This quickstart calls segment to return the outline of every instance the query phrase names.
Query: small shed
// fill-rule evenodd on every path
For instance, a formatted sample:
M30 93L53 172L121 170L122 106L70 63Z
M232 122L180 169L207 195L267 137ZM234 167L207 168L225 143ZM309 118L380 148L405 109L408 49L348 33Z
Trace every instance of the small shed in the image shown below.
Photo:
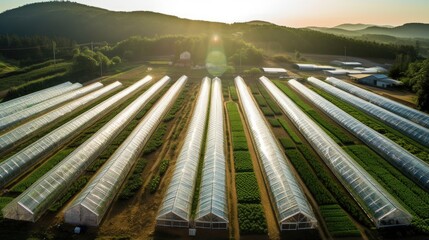
M282 78L287 77L287 70L283 68L269 68L263 67L265 68L262 68L263 73L267 76L276 77Z
M402 82L392 79L387 76L383 74L351 74L350 77L360 83L367 85L374 86L382 88L387 88L402 85Z
M332 61L331 64L335 66L344 67L352 68L353 67L362 67L362 63L353 61L354 62L350 61L342 61L334 60L336 61Z
M177 66L184 67L190 67L192 65L191 62L191 53L187 51L183 51L179 56L179 60L178 60L175 65Z
M336 68L332 66L321 65L311 64L295 64L295 68L296 68L302 71L316 71L331 70L335 70Z

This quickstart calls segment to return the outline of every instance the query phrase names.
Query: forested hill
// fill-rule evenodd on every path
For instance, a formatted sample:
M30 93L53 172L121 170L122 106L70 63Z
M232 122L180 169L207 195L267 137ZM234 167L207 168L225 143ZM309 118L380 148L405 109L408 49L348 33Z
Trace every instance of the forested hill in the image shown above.
M173 34L181 34L185 35L215 31L220 31L227 26L226 24L201 21L195 21L152 12L116 12L71 2L44 2L30 4L14 9L3 12L0 16L0 34L35 35L61 36L75 40L79 42L98 41L116 42L127 38L134 35L151 36Z
M344 47L347 47L347 54L362 57L393 58L400 53L406 53L415 51L412 47L401 47L386 45L370 42L359 41L306 29L289 28L259 21L244 23L229 24L190 20L152 12L115 12L70 2L44 2L31 4L4 12L0 14L0 35L10 35L27 36L36 35L67 38L80 43L94 41L106 41L112 44L136 35L152 38L167 35L180 35L185 36L217 33L226 37L241 38L260 47L276 51L299 51L305 53L334 54L344 54ZM17 44L8 42L8 46L4 46L0 42L1 47L23 47L22 43Z

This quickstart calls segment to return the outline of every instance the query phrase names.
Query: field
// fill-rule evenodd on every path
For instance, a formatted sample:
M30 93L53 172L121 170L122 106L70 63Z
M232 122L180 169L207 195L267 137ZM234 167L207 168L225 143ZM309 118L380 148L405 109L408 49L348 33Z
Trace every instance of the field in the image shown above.
M284 114L274 99L254 77L244 77L257 106L277 140L278 146L287 158L287 163L298 179L318 221L318 229L313 231L303 230L291 235L287 232L281 232L273 201L270 197L268 184L266 180L252 140L248 122L244 117L242 105L231 75L222 77L222 92L224 104L225 147L229 226L227 230L211 230L197 229L197 236L212 239L357 239L383 239L392 237L422 239L429 234L429 194L345 129L340 126L294 90L284 80L272 79L278 88L291 99L365 170L398 202L414 217L412 226L392 228L388 232L376 229L368 214L367 208L346 189L291 120ZM130 122L93 161L61 197L52 202L47 212L35 223L29 223L6 219L0 219L0 239L6 239L13 234L18 239L59 239L72 237L78 239L172 239L188 237L188 228L157 228L155 219L175 169L177 159L193 112L197 95L206 70L192 70L169 66L163 62L153 62L125 67L123 72L113 73L98 80L106 85L115 81L121 81L125 88L150 73L156 81L166 74L174 80L161 90ZM79 192L98 171L167 90L183 73L189 76L188 82L170 107L136 159L102 221L99 227L89 227L80 235L73 235L74 225L63 223L64 211ZM151 86L147 86L132 97L113 109L103 118L81 130L78 136L63 143L58 150L53 151L1 190L0 204L2 208L33 184L106 124L110 120ZM314 90L339 107L400 145L423 160L429 163L429 150L382 123L320 90ZM21 85L37 79L54 77L65 72L70 67L69 62L60 62L53 66L49 62L20 69L11 69L1 74L0 89L9 88L8 82L12 81ZM51 131L114 95L118 90L40 130L0 156L0 164ZM195 214L200 189L202 155L193 197L192 218Z

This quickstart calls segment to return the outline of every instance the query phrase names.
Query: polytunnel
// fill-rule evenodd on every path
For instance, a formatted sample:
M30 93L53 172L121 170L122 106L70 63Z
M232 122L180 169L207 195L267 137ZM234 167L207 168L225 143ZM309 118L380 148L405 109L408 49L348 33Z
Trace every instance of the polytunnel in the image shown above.
M0 131L14 125L18 124L18 123L37 115L50 110L68 101L76 99L85 95L95 90L102 88L104 84L97 82L81 88L75 90L61 95L42 102L30 107L14 113L0 119Z
M427 191L429 191L429 165L386 137L362 123L350 115L308 88L295 80L291 80L287 83L299 92L336 122L354 135L387 160L394 166Z
M73 183L92 163L114 139L134 118L147 104L155 95L159 93L166 84L170 81L170 77L164 77L156 83L107 123L92 136L77 148L64 159L5 207L2 211L5 218L29 221L36 221L49 207L54 202L62 196ZM124 96L130 96L130 89L128 88L120 93Z
M97 116L96 112L89 110L86 115L85 113L54 130L5 160L0 163L0 188L5 186L26 171L45 156L57 151L65 142L79 134L79 132L85 128L95 120L103 115ZM117 82L109 85L100 90L107 88L108 91L112 91L121 86L121 83Z
M96 91L90 93L80 98L65 104L60 107L38 117L20 125L6 132L0 136L0 152L9 151L18 146L21 141L29 137L38 131L49 126L54 123L87 106L93 103L103 97L111 93L121 87L122 85L119 81L109 85Z
M314 86L323 90L347 103L353 106L387 124L393 128L401 132L405 135L418 142L425 146L429 146L429 130L409 120L395 114L371 103L337 88L314 77L308 77L308 82Z
M401 116L420 125L424 127L429 128L429 115L427 114L407 106L387 98L354 85L333 77L329 77L325 79L327 82L340 89L350 93L358 97L370 102L391 112Z
M2 118L9 115L22 110L50 99L77 89L82 87L82 84L78 83L71 84L70 82L67 82L41 91L36 94L33 94L30 98L28 97L20 99L15 99L9 101L12 103L6 102L0 105L0 118ZM25 95L28 96L30 95Z
M141 152L161 121L163 117L169 110L187 81L187 76L182 76L163 96L150 110L130 134L101 168L93 177L83 190L79 193L66 210L64 217L66 223L82 225L95 226L99 225L132 168Z
M0 109L4 109L20 105L26 105L30 106L36 103L38 103L48 99L52 97L57 96L56 94L52 94L51 92L55 92L61 89L67 88L74 84L70 83L72 82L66 82L44 89L35 92L16 98L3 102L0 103Z
M337 144L292 101L282 92L266 77L261 77L260 80L262 84L275 100L283 111L307 140L320 156L342 184L357 201L365 212L369 215L371 219L378 228L394 226L409 225L413 217L375 180L361 167Z
M206 143L199 199L195 219L195 225L200 228L221 229L228 229L228 212L226 188L226 172L224 132L225 133L221 80L218 78L214 78L212 84L209 116Z
M205 77L202 82L197 100L187 132L176 163L172 178L167 189L157 215L156 220L157 226L176 227L187 227L189 226L194 190L197 178L198 167L205 129L209 103L211 79Z
M147 84L151 79L151 77L141 80L124 90L120 92L85 112L52 131L4 161L0 163L0 187L3 187L11 181L27 170L36 163L48 155L54 153L59 149L67 142L88 127L108 113L127 99L131 97ZM111 91L118 88L123 85L119 82L115 82L107 86Z
M279 146L268 124L259 110L244 81L241 77L235 77L235 83L239 98L250 133L256 148L255 148L261 164L263 175L269 188L269 195L276 215L280 230L294 230L311 229L317 227L317 220L310 205L289 166L289 162Z

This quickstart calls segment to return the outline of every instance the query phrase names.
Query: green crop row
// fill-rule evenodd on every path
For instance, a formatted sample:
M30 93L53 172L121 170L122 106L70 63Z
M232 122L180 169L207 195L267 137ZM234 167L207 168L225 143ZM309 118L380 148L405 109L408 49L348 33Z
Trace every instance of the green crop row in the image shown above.
M396 169L383 159L368 148L368 147L361 145L354 146L345 147L345 150L374 178L392 195L397 199L403 202L413 214L425 219L429 219L429 194L427 193L416 184L402 174Z
M260 107L267 107L267 104L264 97L260 95L255 95L254 97L256 101Z
M45 174L56 165L60 162L74 150L75 149L67 149L69 148L62 150L49 159L42 165L38 168L32 172L25 178L13 187L10 191L14 193L21 193L23 192L41 177Z
M323 163L317 160L317 156L305 145L298 145L296 146L312 168L318 178L322 183L326 187L342 208L346 210L353 218L366 226L372 226L372 224L366 215L363 211L347 191L343 188L339 182L334 179L334 176L328 173Z
M261 110L265 116L274 116L274 112L270 109L272 108L266 107L261 107Z
M56 212L63 207L66 202L70 199L77 193L82 190L87 183L90 177L84 176L75 181L68 189L67 187L67 192L58 200L55 203L50 206L48 210L51 212Z
M276 128L281 127L281 126L277 119L275 118L268 118L268 120L271 126Z
M238 215L240 234L267 234L267 225L264 213L261 204L238 204Z
M258 185L255 174L252 172L239 172L235 174L236 178L235 180L236 182L237 195L238 203L260 203L260 195Z
M279 138L279 140L281 144L285 150L290 149L294 149L296 147L294 142L288 137L282 137L284 138Z
M167 124L163 122L162 122L151 137L144 148L143 153L144 155L149 154L156 151L161 145L162 147L164 135L166 134L167 130Z
M143 158L139 158L133 171L131 175L128 179L124 187L119 196L120 199L128 199L134 196L141 187L143 184L142 176L141 176L143 171L147 164L147 160Z
M360 233L354 224L344 211L339 205L328 205L324 206L320 206L320 211L323 218L327 226L328 230L332 237L361 237Z
M302 142L301 140L295 132L289 127L287 121L281 118L277 119L283 128L288 134L296 144L302 144Z
M311 168L298 150L294 149L289 149L285 151L287 156L301 177L307 187L308 188L319 205L325 205L337 203L331 194L321 182L314 173Z
M237 92L235 86L232 85L229 87L230 91L230 95L232 100L234 101L238 101L238 97Z
M234 151L233 153L234 159L235 171L238 172L251 172L253 171L253 167L251 157L249 152L247 151Z
M323 97L355 118L369 127L382 134L390 139L405 149L418 157L424 161L429 162L429 148L420 145L404 135L374 118L366 114L352 106L334 97L328 93L324 91L320 90L316 88L311 88L316 92Z

